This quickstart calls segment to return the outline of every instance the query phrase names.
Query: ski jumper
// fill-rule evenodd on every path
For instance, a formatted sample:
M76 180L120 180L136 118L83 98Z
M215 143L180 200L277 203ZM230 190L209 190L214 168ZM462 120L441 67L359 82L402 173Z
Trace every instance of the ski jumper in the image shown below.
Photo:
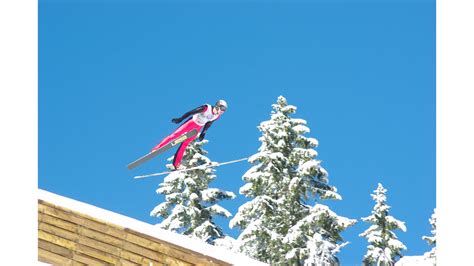
M152 151L156 150L164 146L188 132L195 129L199 132L202 128L203 129L200 135L199 134L199 139L202 140L208 128L212 125L213 121L217 120L221 116L218 114L213 114L213 108L210 104L205 104L186 113L181 117L171 121L179 123L183 120L192 115L194 115L175 130L175 131L165 138L157 145L152 149ZM179 167L186 148L198 135L192 137L187 139L181 144L176 153L174 157L173 164L175 168Z

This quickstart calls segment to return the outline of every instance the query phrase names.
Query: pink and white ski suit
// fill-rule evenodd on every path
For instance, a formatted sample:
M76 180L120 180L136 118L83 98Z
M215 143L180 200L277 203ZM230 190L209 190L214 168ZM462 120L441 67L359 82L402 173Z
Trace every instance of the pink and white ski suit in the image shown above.
M215 120L216 120L221 116L218 114L213 114L213 108L210 104L206 104L184 114L182 117L173 119L172 122L179 123L186 118L191 115L194 115L175 130L175 131L165 138L157 145L152 149L152 151L156 150L166 145L172 141L178 138L186 133L195 129L199 132L203 128L204 128L199 135L200 140L204 139L204 136L207 130ZM180 146L177 151L174 157L173 164L175 168L179 167L186 148L198 135L196 135L190 138L185 140Z

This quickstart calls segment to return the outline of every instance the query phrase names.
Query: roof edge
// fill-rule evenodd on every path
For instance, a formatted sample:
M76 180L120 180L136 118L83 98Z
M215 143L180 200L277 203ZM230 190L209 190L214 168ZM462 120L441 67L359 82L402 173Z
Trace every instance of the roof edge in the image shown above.
M104 209L50 192L42 189L38 189L38 199L48 202L52 204L73 210L117 225L126 228L148 235L171 244L176 245L203 255L213 258L235 265L268 265L248 257L242 254L235 253L222 247L213 246L202 241L156 227L155 225L150 224Z

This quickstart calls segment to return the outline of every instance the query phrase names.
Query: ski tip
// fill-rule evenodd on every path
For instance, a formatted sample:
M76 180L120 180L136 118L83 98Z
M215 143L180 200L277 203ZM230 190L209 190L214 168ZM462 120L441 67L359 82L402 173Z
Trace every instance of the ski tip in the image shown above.
M128 170L132 170L134 168L138 166L137 159L137 161L135 161L131 163L128 164L127 167Z

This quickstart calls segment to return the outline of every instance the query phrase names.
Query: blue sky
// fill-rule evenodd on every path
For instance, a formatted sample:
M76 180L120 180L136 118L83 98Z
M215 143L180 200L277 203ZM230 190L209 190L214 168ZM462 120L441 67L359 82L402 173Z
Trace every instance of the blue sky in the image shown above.
M369 215L374 204L370 195L380 181L388 191L388 204L392 206L391 214L406 223L408 232L397 232L400 239L408 248L404 255L420 255L431 248L420 237L430 234L429 218L436 203L436 177L435 2L427 1L310 1L269 3L264 1L187 2L143 1L123 1L116 3L109 1L39 1L39 127L39 188L104 208L150 223L159 222L148 214L163 198L154 193L162 179L158 177L141 180L132 179L136 175L164 171L167 158L173 155L173 150L129 172L126 165L148 151L176 127L169 120L199 105L222 98L229 102L229 111L207 131L209 158L214 161L226 161L249 156L257 152L259 132L256 127L270 116L271 106L280 94L299 109L293 117L307 120L311 132L307 135L319 139L318 158L329 173L330 183L338 188L344 200L336 202L323 201L340 215L358 219ZM370 225L360 221L344 233L345 240L352 242L338 254L343 265L359 264L367 246L366 240L357 236ZM241 177L251 166L244 162L219 168L216 181L211 185L237 193L243 183ZM233 214L246 199L239 195L237 199L221 203ZM238 231L228 229L228 220L218 219L227 234L237 237Z

